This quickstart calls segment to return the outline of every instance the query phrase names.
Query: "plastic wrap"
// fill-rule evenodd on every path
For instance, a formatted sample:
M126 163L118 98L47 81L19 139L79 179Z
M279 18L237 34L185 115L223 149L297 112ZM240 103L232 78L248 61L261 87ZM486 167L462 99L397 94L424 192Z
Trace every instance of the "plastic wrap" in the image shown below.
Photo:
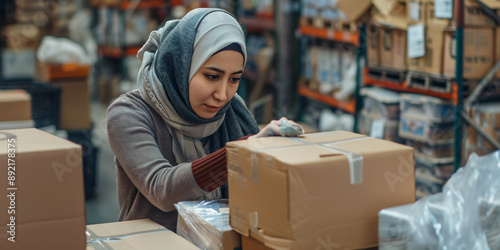
M225 232L232 231L232 229L229 223L229 204L227 199L225 200L199 201L185 201L175 204L178 214L177 233L202 249L224 249L223 241Z
M457 171L444 186L443 192L426 197L413 204L385 209L379 212L379 249L452 249L456 250L477 249L500 249L500 150L491 154L481 157L474 154L470 156L466 166Z

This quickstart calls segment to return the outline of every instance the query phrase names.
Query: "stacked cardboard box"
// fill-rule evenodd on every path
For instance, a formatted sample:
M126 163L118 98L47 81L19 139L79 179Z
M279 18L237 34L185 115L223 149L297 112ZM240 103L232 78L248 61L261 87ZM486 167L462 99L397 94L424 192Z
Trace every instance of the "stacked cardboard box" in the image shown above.
M455 21L453 11L453 6L436 6L434 0L407 0L410 10L408 10L411 34L408 34L410 50L420 50L420 46L424 46L423 54L408 56L408 70L452 77L455 77L456 52L455 25ZM464 63L463 73L465 79L478 79L484 77L495 61L494 44L495 40L494 21L482 11L479 5L474 0L464 0L464 9L464 49L463 53ZM418 36L424 40L414 39ZM423 30L416 27L423 26Z
M315 249L322 246L354 249L377 246L377 213L382 209L400 204L407 204L415 201L413 150L409 147L395 143L348 132L336 131L323 133L307 134L297 138L271 137L227 143L227 151L230 215L231 226L240 234L257 240L272 248L303 249Z
M498 142L500 141L500 103L489 103L485 104L480 104L476 105L471 108L470 115L473 121L481 127L484 132L485 132ZM473 127L469 126L467 129L466 154L467 156L474 152L479 155L484 155L492 152L498 149L477 132Z
M452 102L433 97L413 94L401 94L401 113L399 131L399 136L406 139L406 144L415 148L417 189L419 198L426 194L440 192L442 186L449 177L452 171L453 155L453 147L454 137L453 133L454 111L454 106Z
M34 127L34 123L31 112L32 110L31 97L26 91L22 90L0 90L0 129L30 128Z
M199 248L173 232L158 224L148 219L143 219L137 220L109 223L97 224L87 226L86 237L87 235L87 250L94 250L129 249L181 249L194 250Z
M88 81L88 77L90 72L90 65L64 64L54 64L39 62L37 69L37 78L52 85L58 86L62 88L61 98L60 113L61 116L60 121L59 128L65 130L75 130L90 129L91 125L90 114L90 93Z
M0 130L0 160L4 165L4 170L0 172L1 186L5 193L0 198L0 206L5 209L4 215L0 217L0 223L2 230L2 236L0 243L0 249L85 249L85 211L82 170L82 154L80 145L68 141L36 129L20 129L18 130ZM57 235L64 235L64 237L54 237Z
M364 88L359 92L364 98L363 100L364 106L361 112L360 117L359 129L360 133L373 137L397 142L401 142L398 132L399 127L400 105L400 97L398 93L389 90L378 88Z

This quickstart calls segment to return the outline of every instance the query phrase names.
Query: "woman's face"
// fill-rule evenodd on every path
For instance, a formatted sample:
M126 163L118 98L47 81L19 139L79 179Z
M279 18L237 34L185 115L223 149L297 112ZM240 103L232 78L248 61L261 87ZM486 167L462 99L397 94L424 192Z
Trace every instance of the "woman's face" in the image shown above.
M214 117L220 109L226 105L234 96L238 88L243 68L243 56L238 52L230 50L226 50L218 53L209 58L205 63L192 78L189 87L189 98L190 104L193 110L199 117L207 119Z

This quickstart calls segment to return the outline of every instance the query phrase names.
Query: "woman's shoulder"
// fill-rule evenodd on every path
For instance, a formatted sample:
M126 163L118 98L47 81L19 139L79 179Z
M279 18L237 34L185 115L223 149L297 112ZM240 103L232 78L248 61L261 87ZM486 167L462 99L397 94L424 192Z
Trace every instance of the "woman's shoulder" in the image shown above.
M140 94L139 90L137 89L133 89L135 90L128 91L128 92L121 95L117 98L110 104L108 108L108 113L112 110L120 110L120 112L148 111L149 107Z

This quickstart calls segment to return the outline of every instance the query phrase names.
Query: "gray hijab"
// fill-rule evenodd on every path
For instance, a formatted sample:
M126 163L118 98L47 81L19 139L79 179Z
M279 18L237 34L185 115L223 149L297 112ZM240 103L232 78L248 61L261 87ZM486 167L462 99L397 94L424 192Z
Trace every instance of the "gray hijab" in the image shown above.
M246 135L258 133L258 128L255 120L240 97L236 94L213 118L207 119L199 117L191 108L189 98L189 83L191 78L205 62L209 58L218 51L230 44L235 43L239 44L246 60L246 51L243 32L234 17L222 9L196 9L187 13L181 20L173 20L166 22L165 26L151 33L148 40L138 53L138 58L143 61L138 75L137 84L142 97L163 119L172 137L172 147L177 163L191 162L205 156L204 144L208 142L211 153L225 146L226 142L236 140Z

